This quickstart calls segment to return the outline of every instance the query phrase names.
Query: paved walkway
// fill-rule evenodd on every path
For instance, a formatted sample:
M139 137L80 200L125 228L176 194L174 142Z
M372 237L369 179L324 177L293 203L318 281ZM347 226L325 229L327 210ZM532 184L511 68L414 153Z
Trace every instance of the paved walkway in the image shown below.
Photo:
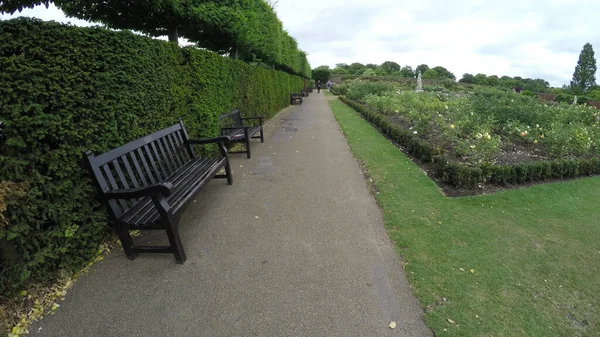
M287 108L271 121L264 144L253 143L253 159L247 160L244 155L232 156L234 186L227 186L223 180L212 181L183 215L180 228L188 259L184 265L176 265L172 255L141 255L134 261L127 260L122 251L116 249L77 282L55 314L45 318L29 329L34 336L295 336L433 336L422 322L422 309L412 295L403 272L399 258L385 232L380 211L366 185L360 168L352 155L323 94L313 92L303 105ZM159 244L163 236L152 234L137 238ZM397 329L387 328L391 321L397 321Z

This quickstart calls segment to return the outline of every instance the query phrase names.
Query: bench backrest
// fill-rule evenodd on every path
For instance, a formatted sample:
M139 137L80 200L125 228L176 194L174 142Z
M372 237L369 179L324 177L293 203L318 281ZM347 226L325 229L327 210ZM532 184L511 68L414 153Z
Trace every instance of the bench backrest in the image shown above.
M148 186L163 181L188 162L192 160L195 156L188 142L188 136L181 120L179 123L136 140L97 156L88 151L84 157L89 171L93 177L94 183L102 196L104 191L116 189L124 189ZM136 204L138 200L108 200L111 215L117 218Z
M240 109L236 108L230 112L219 116L220 119L222 124L227 123L226 125L222 125L225 126L234 127L243 126L243 122L242 124Z

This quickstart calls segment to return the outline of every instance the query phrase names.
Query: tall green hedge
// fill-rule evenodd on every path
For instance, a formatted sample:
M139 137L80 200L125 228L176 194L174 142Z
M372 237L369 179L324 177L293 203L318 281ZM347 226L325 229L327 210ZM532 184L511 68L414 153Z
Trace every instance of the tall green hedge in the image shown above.
M450 163L446 157L441 153L440 149L435 147L428 141L418 137L398 124L389 121L388 117L367 105L348 98L344 96L339 96L343 102L358 112L367 120L379 128L382 133L404 148L410 154L423 163L434 163L435 173L438 178L452 186L459 188L476 188L480 184L504 185L509 184L522 184L553 179L566 179L584 176L600 175L600 158L582 159L560 159L552 161L542 161L518 164L500 165L485 163L471 165L464 163Z
M180 48L175 44L143 37L127 32L115 32L99 28L82 28L21 18L9 21L0 21L0 121L4 121L7 139L0 143L0 186L4 186L5 206L0 199L0 294L9 295L20 289L27 281L39 281L55 277L58 273L75 271L89 261L108 230L106 214L97 200L81 162L83 151L103 152L172 124L182 117L192 138L218 135L218 115L239 106L245 113L270 116L289 104L289 92L299 90L303 85L303 78L286 73L255 66L194 48ZM10 192L10 186L19 186L19 191Z

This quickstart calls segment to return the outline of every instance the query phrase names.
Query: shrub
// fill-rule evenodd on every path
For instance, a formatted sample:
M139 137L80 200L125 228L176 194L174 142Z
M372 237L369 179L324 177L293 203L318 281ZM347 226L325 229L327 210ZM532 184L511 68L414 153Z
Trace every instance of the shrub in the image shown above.
M536 97L537 97L536 93L533 92L528 90L525 90L521 92L521 96L522 95L535 98Z
M352 99L362 101L366 96L370 94L375 95L382 95L383 93L390 92L394 91L394 84L387 82L378 82L360 81L352 84L349 88L347 92L347 96Z
M86 171L81 162L83 151L103 152L175 123L181 117L192 138L218 135L218 115L238 106L247 113L271 116L289 103L289 93L303 87L303 79L283 72L258 67L195 48L180 48L175 44L143 37L127 32L115 32L99 28L81 28L29 19L18 19L0 22L0 118L7 125L3 130L7 138L0 146L0 183L11 182L28 186L20 202L10 201L2 214L9 224L0 227L0 242L10 244L11 254L6 249L0 250L0 262L11 258L12 266L0 277L0 293L8 296L29 281L41 281L53 278L59 273L76 271L90 260L107 231L107 216L97 200Z

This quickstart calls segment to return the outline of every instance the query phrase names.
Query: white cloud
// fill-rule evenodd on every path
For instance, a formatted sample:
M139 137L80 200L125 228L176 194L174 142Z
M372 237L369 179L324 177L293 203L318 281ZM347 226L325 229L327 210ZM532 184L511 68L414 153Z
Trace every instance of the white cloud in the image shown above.
M541 78L548 80L552 85L559 86L570 81L579 53L586 42L592 43L596 48L600 48L600 24L596 17L600 10L600 3L596 0L509 0L501 1L473 0L429 0L409 1L387 0L305 0L301 3L290 0L279 0L277 12L286 29L298 40L300 48L306 51L312 66L326 65L333 66L337 63L381 63L388 60L415 67L423 62L431 66L442 65L460 77L464 72ZM48 9L40 6L16 14L80 25L91 25L85 21L66 18L60 10L53 6ZM0 15L0 19L7 19L13 16Z
M399 1L395 0L353 0L324 2L315 0L307 0L303 2L307 9L300 12L290 0L279 6L278 14L291 35L298 39L300 47L309 52L309 60L312 66L326 65L333 66L337 63L380 63L389 60L414 67L423 63L433 66L442 65L460 77L464 73L478 73L539 78L547 79L553 86L559 86L570 81L579 53L586 42L592 43L596 48L600 47L600 24L596 17L600 9L600 2L593 0L566 1L546 0L509 0L493 2L489 1L465 0L446 1L442 0Z

